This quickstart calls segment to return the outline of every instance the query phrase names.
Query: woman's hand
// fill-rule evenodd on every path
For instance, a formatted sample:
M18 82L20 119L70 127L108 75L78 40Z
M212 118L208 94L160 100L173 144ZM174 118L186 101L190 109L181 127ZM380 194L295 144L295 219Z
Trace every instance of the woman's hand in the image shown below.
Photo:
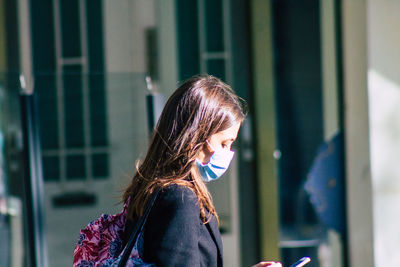
M262 261L264 262L259 262L258 264L251 266L254 267L262 267L266 266L275 267L282 267L282 264L278 262L268 261Z

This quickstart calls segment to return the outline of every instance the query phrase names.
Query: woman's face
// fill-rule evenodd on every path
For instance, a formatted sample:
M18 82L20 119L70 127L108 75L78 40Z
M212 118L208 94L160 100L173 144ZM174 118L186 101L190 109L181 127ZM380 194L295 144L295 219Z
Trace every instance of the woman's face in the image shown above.
M209 162L210 158L216 149L217 150L223 149L230 150L231 150L231 146L234 141L236 140L240 126L240 123L238 123L225 130L218 132L214 134L208 139L206 144L199 153L197 159L201 162L205 164Z

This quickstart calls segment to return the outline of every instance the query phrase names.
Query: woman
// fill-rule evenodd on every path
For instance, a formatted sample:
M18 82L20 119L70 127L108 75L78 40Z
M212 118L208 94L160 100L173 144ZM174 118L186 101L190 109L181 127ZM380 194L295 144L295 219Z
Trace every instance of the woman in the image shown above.
M145 158L138 168L130 184L123 195L124 203L130 199L128 210L128 218L125 230L125 243L129 236L135 219L142 215L148 200L156 188L162 188L146 222L143 235L143 258L145 262L153 263L157 266L222 266L222 244L221 237L218 227L218 216L205 183L217 179L226 171L234 154L231 147L237 136L241 124L245 118L242 103L229 86L213 76L193 77L180 86L168 100L155 129L154 135ZM280 263L268 262L261 262L255 266L281 266Z
M143 214L147 202L156 188L162 188L145 224L143 235L143 260L158 266L222 266L222 243L218 225L218 216L205 183L217 179L226 171L234 154L230 147L237 137L240 126L245 117L241 102L229 86L213 76L201 76L189 79L177 89L167 102L156 127L155 132L144 161L138 166L137 171L123 196L124 202L130 201L124 239L127 240L136 219ZM267 262L260 262L257 266L281 266L281 263Z

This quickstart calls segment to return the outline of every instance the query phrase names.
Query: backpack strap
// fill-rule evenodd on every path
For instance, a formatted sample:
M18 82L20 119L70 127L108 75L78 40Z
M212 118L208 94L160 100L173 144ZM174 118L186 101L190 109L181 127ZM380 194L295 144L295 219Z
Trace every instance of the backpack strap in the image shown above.
M131 234L128 242L124 250L124 252L118 265L118 267L124 267L126 264L127 260L128 260L134 245L142 227L145 223L150 212L152 207L154 204L161 189L162 188L157 188L153 194L152 198L151 198L146 207L146 209L144 213L139 219L134 228Z

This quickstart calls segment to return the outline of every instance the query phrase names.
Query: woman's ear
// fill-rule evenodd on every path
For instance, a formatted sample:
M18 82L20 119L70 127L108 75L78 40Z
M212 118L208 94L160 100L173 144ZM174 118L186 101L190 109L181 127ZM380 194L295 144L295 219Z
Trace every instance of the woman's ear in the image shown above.
M211 157L213 153L214 152L210 151L209 145L206 143L204 143L199 151L197 155L197 159L203 163L205 164L209 162Z

